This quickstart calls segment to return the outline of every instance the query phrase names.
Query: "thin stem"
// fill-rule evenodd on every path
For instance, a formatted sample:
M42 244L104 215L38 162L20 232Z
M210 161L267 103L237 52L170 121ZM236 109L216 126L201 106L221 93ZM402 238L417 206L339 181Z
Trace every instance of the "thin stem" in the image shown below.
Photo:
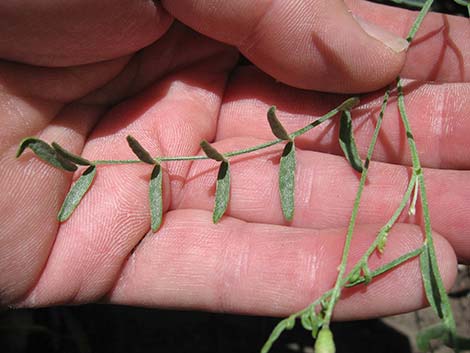
M334 289L331 289L305 308L291 315L287 318L280 321L276 326L268 339L265 343L261 350L261 353L268 353L272 345L287 327L287 322L300 317L304 314L310 312L315 312L315 308L330 297L333 293ZM424 251L424 247L422 247L411 251L384 265L371 272L371 277L374 278L402 264L419 255ZM342 280L341 285L344 286L353 287L363 283L364 279L360 279L353 283L348 284L349 280L354 274L354 269L349 272L349 274Z
M138 160L96 160L91 162L94 165L103 165L122 164L131 164L142 163L142 161Z
M423 246L415 250L409 252L386 264L386 265L382 266L371 272L371 278L376 277L392 269L413 258L421 254L424 250L424 246ZM345 280L344 286L348 288L361 284L365 282L365 278L361 278L353 283L347 283L347 277ZM354 269L350 272L353 273Z
M184 156L164 157L158 157L154 159L159 162L179 161L184 161L199 160L203 160L210 159L206 156L202 155L198 156Z
M429 11L434 1L435 0L427 0L424 4L420 11L411 28L406 39L409 42L411 42L415 36L422 23L422 22Z
M304 127L288 135L292 138L294 138L304 134L310 130L336 115L340 110L339 108L343 106L344 102L318 119ZM280 138L275 140L269 141L258 145L247 148L225 153L222 155L227 158L228 158L257 151L263 149L270 147L283 142ZM159 157L155 157L154 160L158 162L181 161L206 160L210 158L206 156L200 155L196 156L179 156ZM92 163L98 165L127 164L141 163L141 160L97 160Z
M370 163L380 130L390 94L390 89L387 89L384 96L381 108L372 139L369 146L367 156L361 176L348 228L341 261L335 285L329 302L326 310L324 322L324 327L329 327L333 311L336 303L339 299L341 292L341 286L346 268L348 258L353 234L359 209L359 207L366 181Z
M431 223L427 195L427 191L416 144L410 126L405 107L405 103L402 84L400 78L397 79L398 101L398 106L402 122L405 128L407 138L412 158L413 167L417 176L420 190L420 198L424 221L425 241L425 248L426 252L422 255L422 261L428 261L430 264L430 269L432 280L422 278L430 283L425 283L425 291L429 302L440 306L434 308L443 319L450 332L451 336L455 338L456 332L456 326L449 300L443 282L439 269L433 240ZM434 300L435 293L436 289L439 296L438 301ZM423 272L423 277L428 275Z

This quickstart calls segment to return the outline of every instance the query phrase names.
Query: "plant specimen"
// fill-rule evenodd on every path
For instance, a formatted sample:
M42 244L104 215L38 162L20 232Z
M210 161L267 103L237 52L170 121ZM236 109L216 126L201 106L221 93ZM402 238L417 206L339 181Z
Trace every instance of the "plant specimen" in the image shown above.
M20 144L17 155L18 158L28 147L41 159L57 168L71 172L77 171L79 165L87 167L66 197L58 215L58 220L64 222L69 218L93 183L99 166L105 164L121 164L146 163L154 166L149 176L149 192L151 227L154 232L158 231L162 223L163 213L163 182L162 171L166 163L182 161L192 161L211 159L218 163L218 172L216 178L216 191L213 215L213 220L216 224L225 213L230 200L230 159L235 156L247 154L279 144L284 144L279 167L279 188L282 211L285 219L291 222L295 213L294 204L296 157L295 139L328 120L339 116L339 144L352 168L361 174L360 181L346 236L342 259L334 287L304 309L281 321L276 327L261 351L267 353L271 346L283 331L293 327L297 319L316 337L316 351L320 353L334 351L333 335L329 328L335 306L340 298L343 288L370 283L376 277L419 255L423 281L427 299L441 320L441 324L422 333L419 338L420 346L425 347L431 339L438 338L457 350L469 344L467 340L457 336L454 319L438 268L432 236L426 191L426 187L417 149L407 116L401 79L397 78L396 88L390 87L385 93L381 109L365 160L360 159L354 139L351 110L360 100L356 97L350 98L320 118L296 131L289 133L277 118L275 107L271 107L267 113L268 122L275 139L255 146L222 154L207 141L200 142L205 155L191 156L160 156L154 157L132 136L127 136L127 142L137 158L132 160L98 160L90 161L68 151L53 141L51 144L33 137L27 137ZM389 98L393 90L397 95L400 114L408 142L412 159L412 174L407 188L400 203L392 216L379 232L376 238L353 268L346 274L346 269L350 248L362 195L365 187L375 146ZM388 234L400 215L410 203L409 212L413 214L419 197L423 208L425 238L422 246L376 269L369 268L369 258L376 250L380 253L385 251ZM410 4L423 6L407 38L411 42L433 1L429 0L424 2L406 2ZM469 5L460 1L456 3Z

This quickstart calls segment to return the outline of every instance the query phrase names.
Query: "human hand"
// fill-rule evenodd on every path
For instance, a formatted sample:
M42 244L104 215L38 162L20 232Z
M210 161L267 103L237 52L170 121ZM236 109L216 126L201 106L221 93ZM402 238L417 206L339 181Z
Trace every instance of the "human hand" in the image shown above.
M324 124L298 140L296 214L292 225L283 224L277 188L278 149L232 161L232 196L227 215L215 226L211 220L215 171L212 162L178 162L165 164L165 218L160 232L150 235L147 193L149 165L101 166L93 186L69 221L59 225L55 217L73 178L28 155L13 159L19 139L34 134L47 141L55 141L89 159L134 158L124 139L130 133L156 155L197 155L200 139L212 140L222 152L252 145L261 140L272 139L265 117L269 105L277 105L279 116L289 131L302 127L343 100L345 96L317 93L284 86L251 66L238 67L236 50L207 38L177 23L170 27L171 17L157 4L112 3L78 2L67 17L54 11L68 11L49 1L38 18L38 27L1 27L2 33L10 29L9 41L0 48L2 57L24 63L1 62L2 108L0 189L3 196L0 202L0 302L6 304L33 306L106 300L114 303L276 315L283 315L304 306L333 284L358 179L339 152L335 138L335 123ZM468 75L467 21L433 14L425 24L415 47L410 49L403 71L403 77L460 82L452 84L409 83L406 88L410 116L428 182L432 221L435 228L441 270L448 286L455 276L455 251L462 261L470 261L468 201L470 197L468 151ZM244 9L232 25L226 11L201 8L194 18L163 1L171 13L203 33L236 45L226 34L251 39L252 47L241 50L258 66L292 86L346 92L376 89L391 80L401 68L405 53L395 53L369 37L361 37L367 43L354 57L343 56L348 69L331 71L307 45L310 37L297 37L319 23L303 24L299 21L316 17L298 13L292 5L285 18L267 14L260 25L244 24L243 18L257 12ZM392 101L384 126L373 162L358 221L351 261L358 257L398 204L409 176L405 139ZM390 314L413 309L425 304L416 260L371 283L365 292L352 291L337 307L337 318L356 318ZM372 263L385 262L420 245L423 238L415 218L402 216L401 223L391 232L384 256L372 258ZM405 34L415 14L358 1L349 3L354 13ZM380 103L378 92L362 97L363 104L354 111L357 141L363 156ZM15 16L15 24L29 13L3 2L0 11ZM335 43L331 56L345 46ZM284 44L297 43L296 52ZM268 25L274 21L284 21L281 26ZM50 68L31 66L23 63L46 65ZM252 27L257 34L242 33ZM358 45L348 37L352 49ZM128 20L112 21L126 15ZM348 25L343 30L355 33ZM55 31L46 30L54 23Z

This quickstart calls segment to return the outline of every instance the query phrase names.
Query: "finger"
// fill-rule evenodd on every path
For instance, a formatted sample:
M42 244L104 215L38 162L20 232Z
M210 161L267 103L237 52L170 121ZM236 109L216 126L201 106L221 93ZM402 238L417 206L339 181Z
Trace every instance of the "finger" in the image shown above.
M157 235L145 237L125 264L121 275L108 300L114 303L262 315L288 315L303 308L333 286L340 260L345 229L337 229L318 231L253 223L245 223L229 217L214 226L209 212L192 210L178 210L167 214L164 228ZM418 261L414 260L370 283L366 290L345 292L344 300L335 311L336 319L352 319L388 315L416 309L424 305L425 301L420 278ZM382 257L373 254L369 265L374 268L420 246L422 241L420 229L410 226L399 226L391 232L387 249ZM436 234L436 243L441 272L448 288L453 282L456 270L455 256L447 242ZM377 226L358 226L350 255L350 264L355 263L373 240Z
M177 22L175 22L162 38L151 45L143 49L137 54L132 56L125 68L111 81L80 100L87 104L113 104L118 103L127 98L138 94L150 85L172 72L178 71L186 67L193 65L199 61L203 61L210 56L225 55L232 49L234 59L236 55L236 49L215 41L210 40L206 37Z
M346 92L369 91L382 87L393 79L401 69L405 58L406 41L383 30L377 25L355 19L341 0L289 1L187 1L162 1L163 5L173 16L201 33L221 41L237 46L243 54L264 71L281 81L300 88L315 89L323 91Z
M16 145L5 149L0 159L0 192L3 196L0 200L0 238L2 246L0 248L0 267L2 271L0 278L0 305L20 300L36 282L46 262L58 228L57 213L72 178L71 173L65 173L35 158L31 152L26 152L17 160L15 159ZM38 134L39 138L49 141L55 141L75 153L80 153L85 137L101 113L101 107L93 106L70 105L60 111L50 125Z
M128 0L112 1L108 0L96 2L91 0L71 1L65 3L49 0L39 2L32 0L26 1L1 1L0 6L0 15L2 19L0 26L0 57L9 60L44 66L66 66L83 64L111 59L132 53L148 45L163 35L173 20L156 1L138 1Z
M126 258L150 228L148 185L151 167L144 164L103 166L99 168L93 185L69 220L61 225L52 253L31 298L31 304L47 300L51 303L57 301L72 302L95 301L112 288ZM147 89L138 96L121 104L100 121L86 145L83 154L86 159L136 159L125 141L128 134L132 135L153 155L191 155L198 152L200 140L214 137L219 106L227 77L237 59L232 50L209 57L189 67L170 74ZM164 206L166 210L180 189L191 165L187 163L164 164L163 168L172 176L164 185ZM70 280L64 289L63 277Z
M425 19L407 53L405 65L401 74L403 77L429 81L462 82L470 82L470 47L467 42L470 35L470 27L467 18L434 13L430 13ZM368 1L358 0L346 0L347 4L355 14L373 23L379 24L399 36L406 36L416 16L417 12L372 3ZM385 61L383 65L389 65Z
M317 229L348 226L359 182L359 176L344 158L316 152L299 150L296 151L295 206L295 214L291 226ZM263 151L250 155L242 155L231 160L231 197L227 215L246 221L273 224L285 224L279 194L279 161L283 146L277 146L267 151ZM437 170L424 169L431 217L433 228L447 238L462 261L470 262L470 211L467 204L470 199L470 171ZM358 215L356 221L363 224L380 223L385 224L390 218L398 207L409 182L410 169L401 166L379 163L371 163L366 186L364 190ZM181 200L177 207L181 209L192 209L197 208L212 210L214 202L214 186L216 175L216 164L212 161L199 161L192 164L191 170L187 177ZM233 151L260 144L263 140L237 138L218 142L214 145L222 152ZM420 224L422 215L419 203L416 216L408 217L406 208L400 220L404 222Z
M271 105L277 106L277 115L288 131L292 132L307 125L339 104L348 97L301 91L277 83L266 75L251 67L244 67L231 76L231 82L225 94L218 127L217 140L241 136L249 136L269 140L274 138L267 122L266 113ZM404 87L406 107L414 137L420 153L421 162L425 167L436 168L470 169L470 160L467 152L470 148L468 136L470 132L470 101L466 98L470 93L470 84L461 83L436 85L409 81ZM396 94L393 93L386 111L381 131L373 157L374 160L390 163L411 165L411 158L407 148L408 143L397 107ZM365 159L382 103L382 92L361 96L361 104L352 111L354 131L360 155ZM306 134L297 138L296 142L299 148L343 155L338 143L338 117L317 127Z

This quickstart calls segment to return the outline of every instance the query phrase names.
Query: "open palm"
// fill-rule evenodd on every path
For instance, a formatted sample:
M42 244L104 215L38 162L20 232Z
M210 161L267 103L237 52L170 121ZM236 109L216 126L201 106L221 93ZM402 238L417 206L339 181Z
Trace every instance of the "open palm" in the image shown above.
M158 233L151 233L148 200L148 183L151 167L143 164L100 166L94 184L70 219L61 225L55 217L73 180L72 175L53 168L27 153L17 160L13 157L19 140L29 134L59 144L90 160L135 158L124 140L130 133L154 156L188 156L200 153L199 142L205 138L224 153L273 139L265 116L270 105L277 105L279 118L290 132L301 128L339 104L346 96L308 91L281 84L252 65L241 65L236 48L214 41L177 22L171 24L171 17L158 7L159 27L153 30L154 43L120 44L107 48L95 44L97 56L70 49L71 54L52 59L49 67L31 66L25 63L48 65L47 58L12 51L1 55L24 63L0 62L2 128L0 132L0 270L0 303L31 306L98 301L102 300L125 304L276 315L286 314L302 307L333 285L359 177L342 157L337 142L338 124L333 120L296 139L297 148L295 215L291 225L283 221L278 192L278 166L282 145L233 159L231 201L225 217L215 226L210 215L214 198L216 164L211 161L173 162L164 163L164 221ZM435 15L427 22L415 48L411 48L402 75L423 81L409 81L405 87L412 125L428 183L431 212L442 273L448 286L454 281L456 257L463 261L470 261L469 213L470 187L469 133L468 70L470 51L464 45L470 30L465 20ZM395 102L392 98L372 164L358 220L351 261L358 258L399 203L410 176L410 161ZM347 299L338 306L337 318L354 318L390 314L416 308L425 303L416 260L371 283L365 291L345 291ZM404 214L390 235L385 254L371 259L375 264L392 259L420 245L422 237L419 211L415 218ZM356 138L363 157L377 117L381 91L361 96L361 105L353 111ZM387 19L396 14L405 19L396 31L405 33L413 14L357 1L348 2L354 10L372 21L390 23ZM243 53L268 72L269 48L250 49ZM305 83L286 75L278 78L297 87L321 89L320 83L305 87ZM339 80L325 83L325 91L339 90ZM423 82L428 79L458 83L438 84ZM356 91L355 82L351 87L343 86L343 91Z

